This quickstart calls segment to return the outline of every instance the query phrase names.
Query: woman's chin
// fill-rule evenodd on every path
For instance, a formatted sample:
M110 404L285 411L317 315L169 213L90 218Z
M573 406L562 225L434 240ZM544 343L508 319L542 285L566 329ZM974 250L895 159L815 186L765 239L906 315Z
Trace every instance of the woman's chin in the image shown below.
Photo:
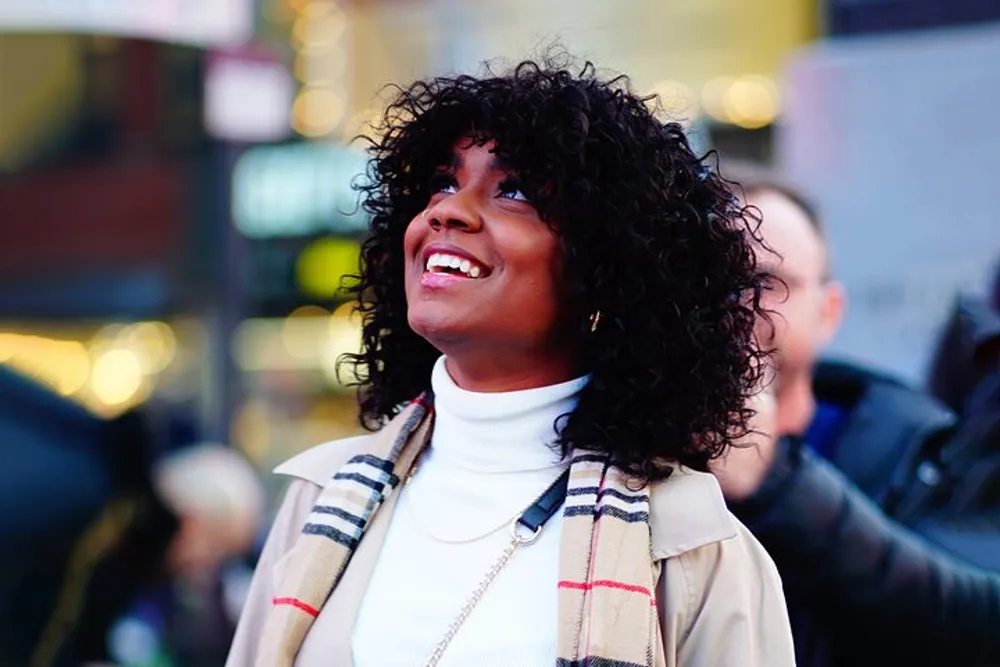
M434 304L424 303L415 308L410 308L408 315L409 326L412 330L440 350L444 347L457 344L469 339L471 334L470 323L452 309L442 304Z

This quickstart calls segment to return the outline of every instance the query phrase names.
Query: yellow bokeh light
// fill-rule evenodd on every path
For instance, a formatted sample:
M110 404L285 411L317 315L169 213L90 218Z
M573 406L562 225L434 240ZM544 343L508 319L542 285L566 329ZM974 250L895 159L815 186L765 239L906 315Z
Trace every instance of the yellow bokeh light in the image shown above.
M306 86L319 87L331 87L341 80L346 68L346 61L342 53L330 54L319 56L303 52L296 56L293 65L293 75Z
M155 374L161 372L171 363L176 353L176 337L170 326L162 322L142 322L127 328L120 338L124 346L134 351L140 360L145 374Z
M116 406L124 404L137 395L142 387L143 380L142 363L134 352L128 349L114 348L101 353L94 362L91 378L91 389L96 397L106 406Z
M735 81L734 77L721 76L712 79L705 83L702 89L701 102L702 109L708 114L715 119L724 122L729 122L730 120L727 114L725 103L727 93L732 85Z
M304 83L308 83L312 69L311 56L301 54L297 54L294 59L292 68L293 74L297 80Z
M360 261L360 245L352 240L326 237L318 239L303 249L296 260L295 271L296 281L300 289L309 296L322 299L333 298L341 293L342 278L346 275L358 273Z
M265 458L272 443L271 427L272 419L268 404L262 400L249 400L237 412L233 420L230 436L232 442L254 463L263 466Z
M312 18L317 18L339 12L337 4L332 0L310 0L301 4L299 11L301 15Z
M57 382L57 390L62 394L68 396L74 394L84 387L90 375L91 367L89 354L83 344L75 341L68 341L63 344L58 356L59 370Z
M346 19L343 13L337 8L329 3L312 3L306 6L294 23L292 29L292 35L297 52L315 55L326 53L334 49L338 44L346 28Z
M86 349L81 342L69 340L59 340L33 335L8 333L0 335L0 362L8 363L11 367L41 383L66 396L74 394L85 385L90 373L90 359Z
M319 306L313 305L307 305L296 309L283 321L281 328L281 338L284 346L289 355L300 359L314 358L317 350L321 343L322 325L329 316L329 311Z
M0 363L10 360L14 355L16 351L16 344L18 337L13 334L0 333Z
M327 135L334 131L342 120L345 113L345 102L343 97L334 91L326 88L312 87L307 87L300 92L293 105L292 114L292 125L295 130L306 137L319 137Z
M746 129L755 129L763 127L773 122L777 115L779 106L776 86L769 80L764 77L756 76L747 76L735 81L730 85L723 98L723 106L725 110L725 114L731 122Z
M362 318L360 313L356 312L353 303L345 303L336 309L330 318L327 339L321 346L320 361L321 369L331 383L339 386L343 381L338 375L337 369L338 361L343 354L350 353L355 354L361 351L362 343ZM349 381L353 378L344 376L343 380ZM350 373L350 366L344 369L346 373Z
M102 326L93 334L88 343L88 346L92 360L96 359L104 352L119 347L127 347L126 337L130 329L128 325L116 323Z

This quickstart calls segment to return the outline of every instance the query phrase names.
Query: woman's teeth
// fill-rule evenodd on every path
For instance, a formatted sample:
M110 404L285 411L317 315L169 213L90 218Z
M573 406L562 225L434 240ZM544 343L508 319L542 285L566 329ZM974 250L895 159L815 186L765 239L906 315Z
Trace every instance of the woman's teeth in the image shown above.
M445 253L434 253L428 257L425 268L426 271L434 273L439 272L457 272L470 278L474 279L479 278L484 271L482 267L468 259Z

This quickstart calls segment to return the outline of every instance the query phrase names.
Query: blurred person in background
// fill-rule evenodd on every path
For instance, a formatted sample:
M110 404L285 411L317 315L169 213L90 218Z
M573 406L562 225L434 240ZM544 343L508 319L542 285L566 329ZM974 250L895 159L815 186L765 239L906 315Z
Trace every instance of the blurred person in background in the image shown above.
M989 297L972 294L962 294L957 297L939 338L930 366L928 381L928 390L957 414L964 416L970 408L967 404L977 388L989 377L1000 373L1000 310L991 303Z
M164 637L171 614L169 588L171 580L201 588L222 563L247 551L260 518L263 491L250 465L228 447L194 443L156 458L151 446L152 437L141 407L109 421L98 418L44 388L0 367L0 443L5 453L0 486L0 664L12 667L69 667L92 662L110 662L127 665L169 665Z
M792 188L769 175L738 169L726 176L741 182L746 197L762 214L761 231L776 280L764 304L776 313L761 335L775 347L776 374L774 403L758 418L762 430L779 436L756 438L757 448L735 449L715 465L732 510L746 523L773 556L783 578L795 635L798 663L804 667L874 665L1000 665L1000 575L971 566L980 553L949 553L904 527L903 517L914 523L918 515L911 499L924 496L920 468L954 432L955 416L933 399L877 373L846 364L818 363L820 352L837 330L846 301L842 288L833 280L824 234L815 210ZM1000 552L1000 531L991 533L992 553Z
M924 476L928 479L925 504L932 509L917 520L916 526L920 532L953 551L968 555L981 565L1000 571L1000 547L997 543L997 535L1000 531L1000 305L995 301L1000 295L1000 266L985 294L961 293L956 298L950 315L942 329L928 374L928 390L960 416L958 427L932 464L925 464Z
M228 667L474 665L478 666L580 664L783 667L793 664L791 637L779 580L767 554L730 514L706 464L750 428L747 401L757 391L761 354L752 340L762 279L755 264L750 225L728 187L693 154L680 125L660 122L622 77L605 82L589 64L576 72L546 63L523 62L507 74L430 79L404 88L385 114L385 132L373 145L366 208L373 214L358 293L364 318L363 352L352 359L360 375L362 422L377 433L315 447L277 469L294 478L260 559Z
M992 281L988 291L990 302L995 312L1000 313L1000 260L998 260L995 269Z

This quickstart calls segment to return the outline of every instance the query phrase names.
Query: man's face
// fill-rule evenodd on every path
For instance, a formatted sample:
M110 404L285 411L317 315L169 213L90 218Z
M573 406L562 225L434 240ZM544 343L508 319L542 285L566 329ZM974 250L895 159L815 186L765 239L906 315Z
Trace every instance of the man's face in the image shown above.
M772 252L765 250L759 253L760 264L777 278L763 297L763 306L772 312L773 336L768 342L775 348L780 383L781 376L787 373L810 373L819 353L838 328L843 307L843 295L840 286L830 280L827 252L824 242L804 211L780 193L764 190L750 194L749 203L757 207L762 215L761 234ZM769 333L770 329L764 326L764 332Z

